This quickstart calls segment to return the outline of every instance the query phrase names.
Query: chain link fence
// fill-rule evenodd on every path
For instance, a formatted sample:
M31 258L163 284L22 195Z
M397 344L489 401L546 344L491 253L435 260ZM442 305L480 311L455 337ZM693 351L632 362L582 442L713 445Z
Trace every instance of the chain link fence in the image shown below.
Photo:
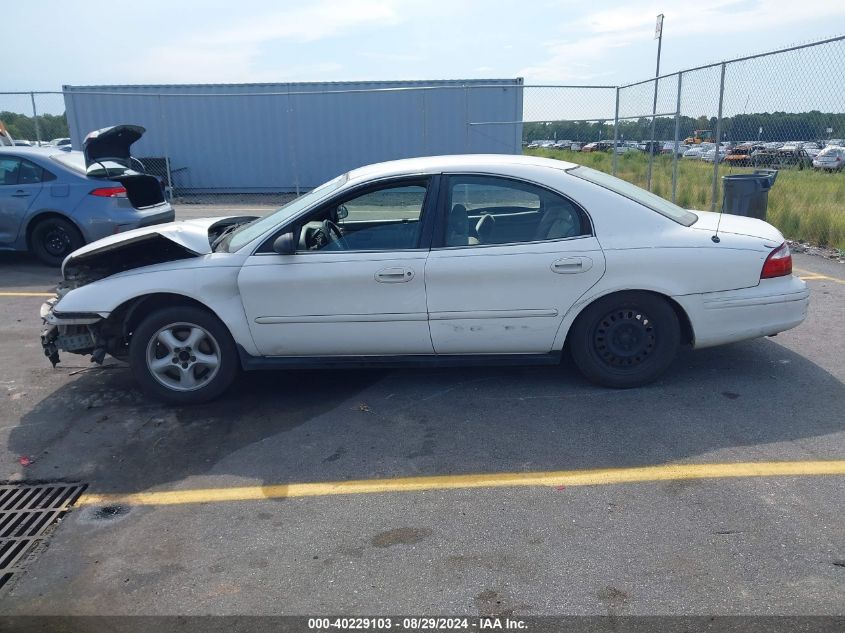
M845 181L843 177L845 120L845 36L821 41L705 66L619 87L616 127L619 138L632 134L653 142L644 142L647 158L625 154L614 155L610 171L690 209L719 210L721 203L721 176L754 171L758 169L778 169L778 182L769 195L769 220L788 237L845 249ZM657 89L656 109L652 104Z
M70 137L77 149L86 131L118 123L136 123L148 128L138 155L148 171L158 176L177 205L208 205L213 212L269 209L339 173L361 165L400 157L445 153L524 152L572 161L610 172L690 209L718 210L721 203L721 176L767 168L779 169L778 181L769 196L769 220L791 238L845 249L845 149L845 93L845 36L713 64L621 86L523 85L519 79L482 82L412 82L399 87L373 83L350 89L341 84L292 84L283 92L263 84L235 92L231 86L163 86L153 93L148 87L126 86L91 88L66 87L63 92L0 93L0 117L14 138L44 143Z

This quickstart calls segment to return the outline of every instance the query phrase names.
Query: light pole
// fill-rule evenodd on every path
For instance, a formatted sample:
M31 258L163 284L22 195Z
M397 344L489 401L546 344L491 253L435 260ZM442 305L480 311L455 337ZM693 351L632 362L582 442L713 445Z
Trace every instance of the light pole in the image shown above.
M660 74L660 60L662 44L662 35L664 15L660 13L657 17L655 29L655 39L658 39L658 43L657 56L652 115L651 127L649 159L647 174L647 189L651 192L653 162L654 160L654 149L656 121L656 110L658 95L658 78Z

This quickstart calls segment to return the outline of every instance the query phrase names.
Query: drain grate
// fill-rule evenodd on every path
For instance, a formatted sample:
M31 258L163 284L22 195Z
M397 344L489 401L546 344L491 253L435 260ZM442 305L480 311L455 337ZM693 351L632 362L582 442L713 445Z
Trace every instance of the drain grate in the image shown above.
M22 571L22 566L36 545L43 541L49 528L61 519L86 488L86 484L56 483L44 483L42 484L8 484L0 485L0 588L9 583L15 575Z

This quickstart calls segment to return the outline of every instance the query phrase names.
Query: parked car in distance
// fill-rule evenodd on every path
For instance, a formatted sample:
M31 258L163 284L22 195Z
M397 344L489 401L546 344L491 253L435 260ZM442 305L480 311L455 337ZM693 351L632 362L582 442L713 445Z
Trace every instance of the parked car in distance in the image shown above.
M675 153L675 145L674 141L669 141L664 143L661 149L661 154L667 155L671 155ZM690 146L680 143L678 145L677 156L682 157L684 153Z
M581 149L582 152L605 151L610 151L613 147L613 141L597 141L586 144Z
M639 145L639 149L645 153L660 154L662 150L663 146L663 142L659 141L645 141Z
M135 170L128 149L144 132L144 128L136 126L117 126L95 132L86 139L84 152L65 151L57 147L0 147L0 250L29 251L48 265L59 266L67 255L86 244L117 233L174 219L174 210L165 199L160 182L154 177Z
M800 169L812 166L813 157L805 150L797 145L791 145L787 144L777 150L774 159L774 164L780 167L789 167L794 166Z
M626 144L620 143L612 150L617 154L622 154L633 153L637 154L641 152L638 147L625 143Z
M836 146L828 146L815 157L812 162L812 166L816 169L826 171L841 171L845 165L845 148Z
M13 143L15 147L16 146L29 147L33 146L33 143L31 141L22 139L15 139Z
M147 227L108 237L73 252L64 263L57 297L42 306L44 352L55 365L61 351L126 360L140 386L157 398L180 404L209 400L227 389L240 369L479 363L558 364L565 349L588 380L611 387L633 387L654 381L670 366L682 344L700 348L774 334L799 325L805 318L809 294L805 281L791 275L791 254L779 230L758 219L682 209L621 179L573 163L530 156L462 155L408 159L363 167L344 174L261 218L207 218Z
M717 153L717 149L714 147L709 150L701 154L701 160L712 163L716 160ZM718 161L721 163L726 157L729 149L721 145L718 149Z
M701 155L714 147L713 143L700 143L702 144L690 146L683 154L683 158L696 159L701 159Z
M749 166L753 164L753 152L763 148L760 146L756 146L748 144L743 144L735 147L728 151L724 159L725 163L732 166Z

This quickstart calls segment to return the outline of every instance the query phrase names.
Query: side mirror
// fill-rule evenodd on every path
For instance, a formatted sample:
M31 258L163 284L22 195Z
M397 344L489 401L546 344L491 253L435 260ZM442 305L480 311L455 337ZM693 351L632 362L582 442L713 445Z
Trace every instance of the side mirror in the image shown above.
M337 208L337 216L338 220L342 220L346 218L349 214L348 209L344 206L346 205L339 205Z
M277 254L284 255L293 255L296 251L296 245L293 232L286 232L277 237L274 241L273 245L273 249Z

